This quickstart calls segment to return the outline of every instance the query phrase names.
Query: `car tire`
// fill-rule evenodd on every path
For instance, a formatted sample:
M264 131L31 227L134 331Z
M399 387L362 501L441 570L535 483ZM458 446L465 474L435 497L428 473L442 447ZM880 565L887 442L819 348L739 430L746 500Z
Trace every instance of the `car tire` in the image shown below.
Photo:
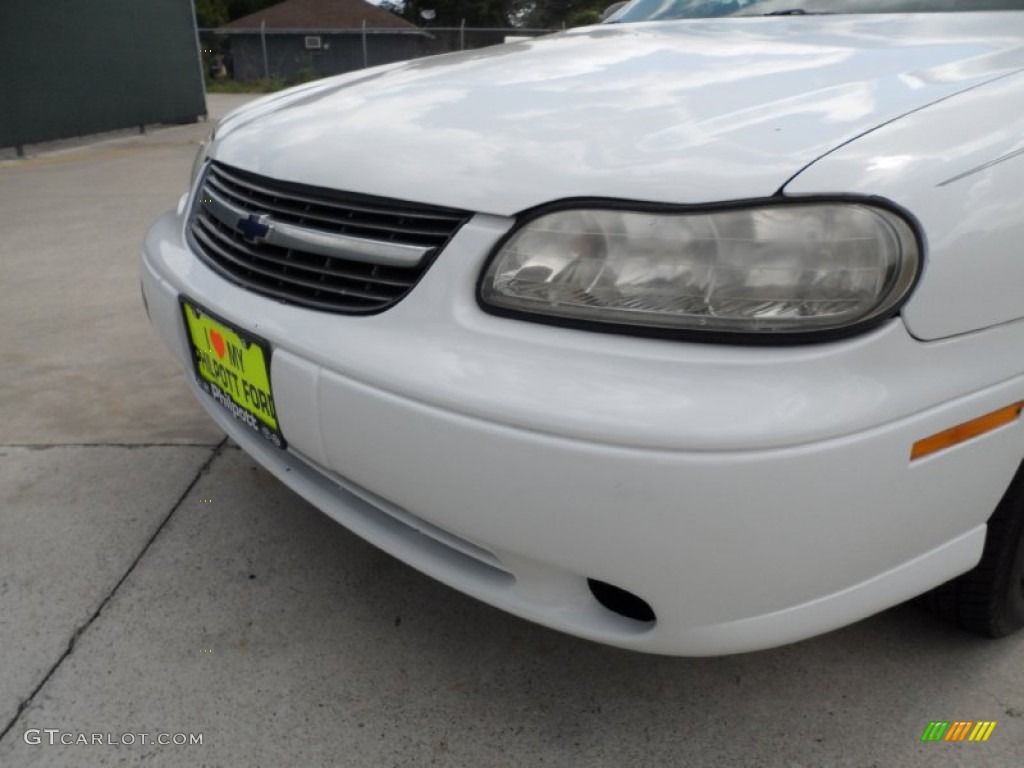
M1008 635L1024 626L1024 464L1022 464L989 521L985 547L979 564L972 570L940 586L925 596L925 603L931 612L968 630L986 637L996 638Z

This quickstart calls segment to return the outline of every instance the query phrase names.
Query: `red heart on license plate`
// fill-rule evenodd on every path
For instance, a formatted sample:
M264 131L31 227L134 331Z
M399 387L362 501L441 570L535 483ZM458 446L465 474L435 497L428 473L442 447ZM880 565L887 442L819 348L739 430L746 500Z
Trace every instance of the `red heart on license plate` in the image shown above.
M210 329L209 334L210 340L219 358L223 360L226 350L226 344L223 338L216 330Z

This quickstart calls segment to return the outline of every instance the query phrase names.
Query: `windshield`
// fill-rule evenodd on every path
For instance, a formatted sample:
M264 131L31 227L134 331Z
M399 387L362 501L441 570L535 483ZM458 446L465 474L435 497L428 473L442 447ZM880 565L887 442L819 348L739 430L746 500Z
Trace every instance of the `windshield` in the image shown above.
M693 19L738 16L837 14L861 14L1024 10L1024 0L632 0L607 20L611 23L673 19Z

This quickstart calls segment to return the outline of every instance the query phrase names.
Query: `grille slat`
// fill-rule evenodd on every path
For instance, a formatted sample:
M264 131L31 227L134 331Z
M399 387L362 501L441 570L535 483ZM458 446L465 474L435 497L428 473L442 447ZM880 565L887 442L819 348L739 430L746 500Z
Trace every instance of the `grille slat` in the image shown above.
M426 239L415 244L433 245L436 240L445 241L450 233L451 224L447 221L438 221L435 228L415 227L385 222L377 222L366 220L339 219L329 215L329 209L319 205L315 209L309 204L304 204L304 208L299 209L283 204L279 201L254 200L238 193L230 187L223 185L217 178L208 178L207 183L220 193L242 207L251 208L258 208L272 214L280 214L279 218L290 223L302 224L315 222L322 229L373 237L375 233L397 234L421 237Z
M223 261L211 262L217 270L242 286L252 291L269 295L292 303L296 285L291 284L285 287L277 275L269 276L263 271L255 269L251 266L240 262L221 253ZM325 292L309 289L302 304L321 309L335 309L336 297ZM208 247L218 250L207 238L204 243ZM205 233L198 233L197 238L201 240L208 237ZM231 273L225 269L224 264L230 265ZM358 298L352 297L353 303L358 303Z
M215 251L229 263L236 265L238 268L249 271L278 282L285 280L289 283L316 291L347 298L355 298L373 301L384 301L391 300L393 296L386 293L375 293L350 287L310 279L306 276L279 272L257 262L247 262L230 253L227 249L214 242L206 232L198 230L194 234L208 247Z
M223 276L249 290L286 302L320 310L351 314L370 314L383 311L401 300L421 278L441 250L469 218L470 213L360 195L278 181L212 162L204 173L190 218L188 239L199 257ZM428 249L415 267L368 263L365 256L347 258L343 249L358 241L337 238L345 243L334 256L335 245L316 253L297 250L271 233L274 244L244 235L239 229L260 231L258 222L308 228L309 232L325 231L371 241ZM231 201L233 214L225 215L223 207L212 214L203 204L214 196Z
M408 280L388 278L372 274L374 268L370 265L360 264L367 269L362 273L312 264L307 261L325 262L325 257L290 253L276 247L270 246L259 250L232 237L229 231L217 222L205 216L199 216L194 220L207 233L217 238L219 244L231 253L264 262L268 269L295 269L311 273L310 277L322 275L330 277L349 280L358 283L371 281L375 284L404 290L410 288L412 283Z
M401 202L382 201L385 205L376 207L353 196L351 200L345 200L346 195L332 190L309 187L305 189L324 195L315 197L290 190L300 188L299 185L268 179L234 169L228 170L227 166L217 163L212 166L215 177L234 184L251 195L261 195L272 198L292 200L301 204L322 205L333 199L343 199L343 207L351 211L370 215L401 216L407 214L418 219L444 221L454 226L464 219L465 213L458 211L447 211L422 207L406 207ZM279 185L274 188L267 185Z

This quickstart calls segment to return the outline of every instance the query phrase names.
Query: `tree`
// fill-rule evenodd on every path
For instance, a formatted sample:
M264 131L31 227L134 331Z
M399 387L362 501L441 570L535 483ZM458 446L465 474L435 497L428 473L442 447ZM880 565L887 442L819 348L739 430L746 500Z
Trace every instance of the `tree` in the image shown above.
M277 4L283 0L226 0L229 16L231 21L261 10L270 6Z
M379 6L420 26L457 27L464 21L467 27L501 27L524 26L554 29L598 22L603 11L614 0L384 0ZM196 13L198 25L205 28L216 27L275 4L281 0L196 0ZM434 11L434 18L428 21L423 18L422 11Z
M403 16L404 8L404 3L399 0L397 2L394 0L385 0L377 5L380 8L398 16Z
M563 26L570 27L598 23L605 9L612 4L613 0L540 0L534 3L525 17L526 26L545 28L559 28Z
M514 20L527 4L524 0L406 0L401 6L400 10L394 10L399 4L395 2L389 2L381 6L420 26L424 26L423 10L433 10L436 16L429 23L434 26L445 27L457 27L464 21L468 27L507 27L512 25Z
M195 5L197 25L201 28L213 28L276 4L282 0L197 0Z
M201 28L212 28L221 26L229 21L227 5L225 0L196 0L195 7L197 26Z

